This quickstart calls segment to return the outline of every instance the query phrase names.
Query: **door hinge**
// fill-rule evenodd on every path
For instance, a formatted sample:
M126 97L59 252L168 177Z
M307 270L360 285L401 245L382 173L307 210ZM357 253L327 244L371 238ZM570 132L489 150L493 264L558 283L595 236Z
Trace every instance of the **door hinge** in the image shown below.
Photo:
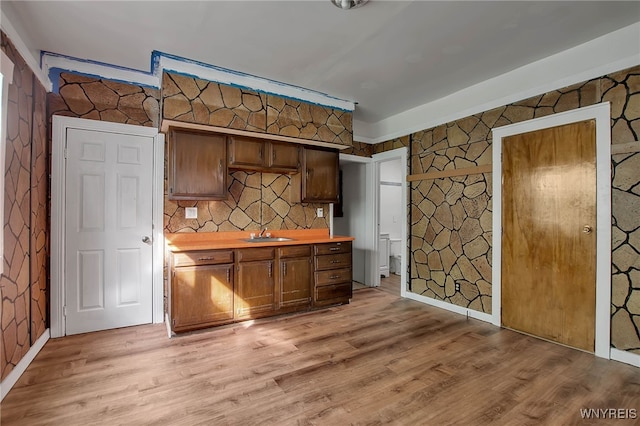
M63 316L65 316L66 318L67 314L67 307L65 306L63 306Z

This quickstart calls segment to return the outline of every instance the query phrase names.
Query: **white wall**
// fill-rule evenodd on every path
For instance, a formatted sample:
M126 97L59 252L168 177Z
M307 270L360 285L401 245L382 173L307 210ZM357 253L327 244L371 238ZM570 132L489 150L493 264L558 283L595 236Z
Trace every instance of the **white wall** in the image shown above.
M341 162L343 189L343 217L334 217L334 235L344 235L356 237L353 243L353 280L361 283L365 283L365 274L366 234L365 223L364 219L367 207L365 198L366 194L365 181L366 181L365 164L359 163L345 163Z
M402 189L401 184L403 168L400 159L395 159L380 163L380 233L389 233L390 239L400 239L402 235L402 224L404 219L402 216Z

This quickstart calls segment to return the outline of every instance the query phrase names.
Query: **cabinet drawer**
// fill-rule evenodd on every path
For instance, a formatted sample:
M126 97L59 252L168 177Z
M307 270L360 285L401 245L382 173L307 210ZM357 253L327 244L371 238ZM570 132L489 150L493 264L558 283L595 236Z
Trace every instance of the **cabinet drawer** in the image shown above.
M261 260L269 260L275 258L275 248L271 247L263 247L259 248L238 249L238 261L243 262Z
M203 251L194 251L173 253L173 267L203 265L233 263L234 259L234 254L232 250L207 250Z
M345 242L340 242L321 244L315 244L315 254L318 255L345 253L351 252L351 241Z
M301 245L297 246L287 246L278 248L278 253L280 258L301 257L306 257L311 255L311 246L307 245Z
M321 286L334 284L339 283L347 282L351 285L352 277L352 272L351 268L346 268L344 269L332 270L315 272L315 280L316 286Z
M351 282L347 283L318 287L316 288L316 292L315 299L318 303L326 300L343 299L348 299L352 297L352 283Z
M337 269L342 268L351 267L352 261L351 257L351 253L341 253L341 254L318 256L315 257L315 269L320 270Z

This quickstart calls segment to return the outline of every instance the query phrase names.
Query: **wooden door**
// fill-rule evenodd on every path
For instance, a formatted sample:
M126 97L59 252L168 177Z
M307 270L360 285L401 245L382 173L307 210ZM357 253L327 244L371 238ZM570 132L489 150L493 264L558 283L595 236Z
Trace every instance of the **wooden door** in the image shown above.
M585 121L503 138L502 235L502 324L507 327L574 347L593 352L595 343L596 187L595 120Z
M171 283L172 283L171 302L172 326L174 330L193 328L188 326L199 326L232 320L234 309L233 263L223 265L206 265L175 268Z
M68 129L66 143L65 183L66 187L65 258L66 282L65 291L66 335L148 323L152 322L152 271L150 267L152 259L152 204L153 138L94 130Z

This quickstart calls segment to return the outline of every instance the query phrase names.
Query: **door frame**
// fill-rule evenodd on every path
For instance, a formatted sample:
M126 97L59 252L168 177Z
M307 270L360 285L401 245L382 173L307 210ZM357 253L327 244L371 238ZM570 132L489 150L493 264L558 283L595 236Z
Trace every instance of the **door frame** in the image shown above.
M152 247L152 323L160 323L164 322L164 280L163 276L164 254L163 216L164 182L164 135L158 132L157 128L54 115L52 119L51 188L51 249L50 326L52 338L66 336L66 324L63 310L65 303L65 285L66 281L65 268L65 195L66 180L65 171L66 165L65 148L67 129L73 129L118 133L153 138L152 223L153 242Z
M594 105L513 124L493 129L493 195L492 282L492 323L501 327L501 303L502 197L502 139L509 136L592 119L596 120L596 206L597 210L596 227L596 295L595 328L595 356L610 359L610 347L611 253L611 145L610 106L609 101Z
M407 297L407 273L408 257L407 240L408 236L407 195L407 172L408 147L403 147L372 155L373 169L371 172L374 175L372 180L367 175L367 182L371 182L374 184L369 191L373 198L374 203L372 223L375 225L369 229L373 231L370 236L373 241L373 248L370 273L372 276L372 283L376 286L380 286L379 260L378 249L379 251L380 219L380 164L386 161L398 159L401 161L401 165L403 172L401 174L401 193L402 201L401 206L402 224L401 239L403 244L403 254L401 260L401 297Z
M370 263L372 258L371 254L373 242L371 240L371 234L368 230L373 228L373 220L372 207L373 203L370 186L372 186L369 182L372 178L372 171L373 167L371 158L348 154L339 153L339 157L340 167L344 164L358 164L364 167L364 178L360 186L364 196L364 208L365 212L363 220L363 224L362 235L350 235L355 237L356 241L360 238L359 249L364 251L363 260L364 263L362 271L364 275L362 284L372 287L372 280ZM334 204L330 204L330 232L332 237L335 233L334 228Z

